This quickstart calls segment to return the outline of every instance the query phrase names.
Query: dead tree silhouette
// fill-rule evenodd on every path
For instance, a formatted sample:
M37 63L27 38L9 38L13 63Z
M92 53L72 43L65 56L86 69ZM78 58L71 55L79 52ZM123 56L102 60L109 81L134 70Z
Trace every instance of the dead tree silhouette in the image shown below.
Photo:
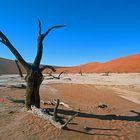
M83 76L82 69L80 69L79 73L82 77Z
M16 49L5 35L0 30L0 42L2 43L9 48L9 49L13 54L16 58L22 65L25 69L27 73L25 79L27 83L26 94L25 104L28 109L31 109L31 105L35 105L38 108L40 108L40 97L39 92L40 86L44 78L43 77L42 71L46 68L52 69L54 71L56 70L51 66L47 65L40 67L40 63L42 58L43 48L43 42L45 38L53 29L65 27L65 25L55 26L54 26L50 28L44 33L42 33L41 23L39 19L38 21L38 27L39 27L37 43L37 53L35 58L33 64L31 64L27 63Z
M21 77L22 79L23 76L22 71L18 63L18 60L15 60L15 63L18 69L19 73L19 74Z
M52 73L50 73L50 77L51 75L53 79L60 79L61 75L64 73L66 73L66 70L65 70L61 72L59 72L61 73L57 76L52 75Z

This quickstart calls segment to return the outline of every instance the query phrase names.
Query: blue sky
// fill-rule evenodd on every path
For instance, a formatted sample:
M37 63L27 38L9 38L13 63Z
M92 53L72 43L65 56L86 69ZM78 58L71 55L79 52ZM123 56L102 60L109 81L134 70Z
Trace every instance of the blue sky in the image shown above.
M140 54L140 0L0 0L0 29L9 39L12 43L22 55L26 61L33 62L36 54L36 49L38 28L37 23L39 18L42 23L42 30L45 31L50 27L54 25L62 25L66 23L67 27L55 30L50 33L46 38L44 42L44 49L42 61L43 64L59 65L64 66L70 66L82 64L95 61L102 62L108 61L117 58L133 54ZM0 56L5 58L14 59L14 56L10 52L4 45L0 44Z

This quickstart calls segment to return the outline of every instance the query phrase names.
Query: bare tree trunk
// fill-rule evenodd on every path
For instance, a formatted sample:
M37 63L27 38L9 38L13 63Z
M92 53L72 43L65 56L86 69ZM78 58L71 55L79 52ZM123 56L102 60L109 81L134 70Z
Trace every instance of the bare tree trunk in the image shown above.
M15 62L19 72L19 74L21 77L22 79L23 75L21 69L18 63L18 60L15 60Z
M31 107L31 105L35 105L38 109L40 106L40 99L39 92L40 86L43 80L43 76L41 72L40 71L40 70L36 71L32 71L27 74L26 79L27 83L26 96L25 104L28 109L32 108Z

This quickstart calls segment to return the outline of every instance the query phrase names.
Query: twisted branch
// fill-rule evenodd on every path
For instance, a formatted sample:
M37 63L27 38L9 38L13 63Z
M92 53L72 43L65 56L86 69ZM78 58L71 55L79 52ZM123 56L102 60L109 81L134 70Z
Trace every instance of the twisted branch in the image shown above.
M15 63L18 69L19 73L20 76L23 77L22 71L18 63L18 60L15 60Z
M41 35L43 35L43 39L48 35L50 31L56 28L59 28L66 27L66 25L57 25L59 26L54 26L50 28L43 34Z
M52 78L56 79L60 79L60 76L64 73L66 73L66 70L62 71L58 76L55 76L51 74L49 75L53 77Z
M38 25L39 29L38 36L38 41L37 50L37 54L34 61L33 65L37 67L39 67L42 56L43 48L43 41L46 36L47 36L50 31L56 28L66 27L64 26L66 25L54 26L50 28L43 34L41 33L42 29L41 28L41 23L39 19L38 21Z
M41 22L42 21L38 20L39 31L39 35L41 35Z
M74 118L78 116L78 113L75 114L68 119L68 121L64 122L66 123L62 125L61 128L62 129L68 128L67 127L67 126Z
M40 68L41 72L47 68L52 70L54 73L56 71L54 67L49 65L45 65Z
M61 100L57 99L55 108L54 109L54 113L53 115L55 122L57 117L57 112L60 101Z
M27 63L26 62L15 48L4 34L0 31L0 42L2 43L9 48L9 49L17 59L23 66L27 71L30 69L30 65Z

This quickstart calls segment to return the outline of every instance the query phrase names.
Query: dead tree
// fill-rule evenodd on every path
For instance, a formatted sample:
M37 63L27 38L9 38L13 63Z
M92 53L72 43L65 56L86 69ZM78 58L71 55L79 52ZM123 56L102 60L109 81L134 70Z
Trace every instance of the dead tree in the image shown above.
M61 73L57 76L52 75L52 73L51 73L48 75L53 77L52 78L56 79L60 79L60 76L64 73L66 73L65 69L64 71L60 72Z
M47 65L40 68L40 63L42 58L43 48L43 42L45 38L53 29L65 27L65 25L55 26L54 26L50 28L44 33L42 33L41 24L40 19L38 22L39 32L38 31L37 47L37 53L34 61L33 64L31 64L27 63L16 49L5 35L0 30L0 42L7 46L16 58L22 65L25 69L27 73L25 79L27 83L26 94L25 104L28 109L31 109L31 105L33 105L37 107L38 108L40 108L40 97L39 92L40 86L44 78L43 77L42 71L46 68L52 69L54 72L54 68L50 66Z
M80 69L79 73L82 77L83 75L82 70Z
M15 63L18 69L19 73L19 74L21 77L22 79L23 76L22 71L18 63L18 60L15 60Z
M39 109L34 106L31 106L32 112L30 112L37 116L41 118L50 122L51 124L60 129L67 129L67 125L76 117L78 116L78 113L76 113L72 116L66 121L65 122L62 116L58 116L57 111L57 109L59 105L59 100L57 100L57 103L54 109L54 112L52 116L52 113L51 115L49 111L45 109L46 110L42 109Z

